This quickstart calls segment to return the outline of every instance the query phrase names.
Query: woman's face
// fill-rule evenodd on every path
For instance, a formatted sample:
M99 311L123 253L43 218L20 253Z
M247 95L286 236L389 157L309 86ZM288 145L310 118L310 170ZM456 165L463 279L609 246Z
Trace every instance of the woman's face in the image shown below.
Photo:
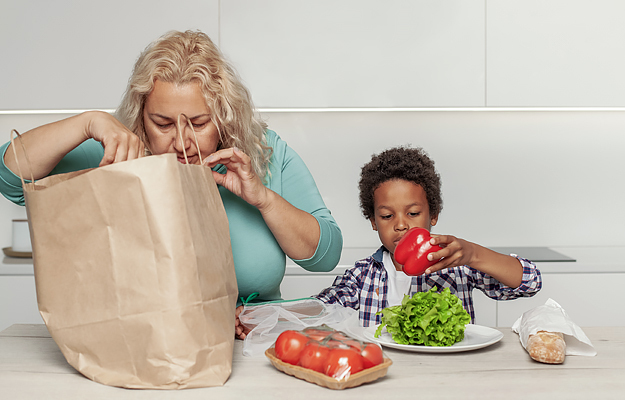
M175 153L181 163L186 163L184 154L185 150L189 164L200 164L200 153L203 160L216 151L219 141L219 134L217 128L212 122L211 113L207 106L198 81L180 85L156 80L152 91L148 96L145 103L143 116L145 129L148 141L147 145L152 154L157 155L168 153ZM177 129L178 117L182 114L186 115L193 126L199 145L199 153L193 133L188 121L184 116L180 118L180 129L182 133L182 141Z

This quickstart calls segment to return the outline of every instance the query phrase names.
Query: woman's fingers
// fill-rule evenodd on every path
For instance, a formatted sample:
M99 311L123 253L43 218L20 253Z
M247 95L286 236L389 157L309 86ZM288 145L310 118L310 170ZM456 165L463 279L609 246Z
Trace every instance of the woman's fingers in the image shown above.
M101 144L104 146L104 154L100 166L131 160L142 157L145 151L145 147L141 140L137 136L132 133L123 132L117 134L113 133L105 134Z
M133 135L134 136L130 137L130 142L128 147L127 156L126 160L131 160L139 158L143 155L141 151L142 145L142 143L137 136L133 134Z
M223 164L230 170L236 171L237 175L241 175L241 171L244 170L251 171L251 158L246 154L237 148L235 147L220 150L210 155L203 163L211 168L218 164Z
M103 140L101 142L104 147L104 155L100 164L100 166L107 165L128 160L129 150L131 139L125 134L114 133L109 132L104 134Z
M101 161L100 166L116 163L138 158L143 156L144 146L140 139L113 116L108 113L102 112L94 112L90 114L90 119L85 132L87 136L100 142L104 148L104 155Z
M122 136L119 140L117 147L117 151L116 151L114 163L122 162L128 160L129 148L129 143L130 141L128 137L124 136Z
M267 189L262 182L253 169L250 157L237 147L220 150L214 153L207 158L204 165L212 167L218 164L224 165L227 169L226 174L219 174L213 170L213 176L217 184L221 185L250 204L258 208L266 205L268 200Z

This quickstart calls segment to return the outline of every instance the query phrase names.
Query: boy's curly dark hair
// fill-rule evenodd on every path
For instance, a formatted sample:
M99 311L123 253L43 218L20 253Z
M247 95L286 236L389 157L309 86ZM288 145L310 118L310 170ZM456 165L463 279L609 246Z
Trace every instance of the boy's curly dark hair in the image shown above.
M428 201L430 216L438 216L442 209L441 179L435 168L434 163L423 149L400 146L386 150L379 154L373 155L371 161L362 167L359 185L359 193L361 211L365 218L370 219L374 217L374 191L386 181L398 179L409 181L419 185L424 189Z

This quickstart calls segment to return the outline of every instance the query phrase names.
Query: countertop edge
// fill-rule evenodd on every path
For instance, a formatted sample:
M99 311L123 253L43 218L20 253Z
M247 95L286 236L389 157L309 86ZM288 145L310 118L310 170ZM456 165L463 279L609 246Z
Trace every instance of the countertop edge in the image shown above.
M574 261L563 261L535 262L542 274L601 273L625 273L625 261L622 256L625 252L625 246L585 247L572 246L568 247L549 247L551 249L576 260ZM334 276L343 274L345 270L352 267L356 261L368 257L377 249L364 247L360 248L344 248L339 264L330 272L310 272L297 265L291 260L287 258L286 276ZM32 259L5 257L0 265L0 276L34 276L34 271ZM523 253L518 255L523 257Z

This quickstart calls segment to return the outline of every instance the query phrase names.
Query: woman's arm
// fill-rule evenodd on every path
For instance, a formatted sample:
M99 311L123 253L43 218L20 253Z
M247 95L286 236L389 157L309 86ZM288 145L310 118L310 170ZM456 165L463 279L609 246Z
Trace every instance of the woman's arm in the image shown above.
M298 209L272 190L264 186L260 178L254 173L249 156L236 148L230 148L220 150L208 157L205 164L211 167L221 163L227 167L227 174L212 172L216 182L258 209L269 228L287 256L293 259L306 259L313 256L319 242L320 230L317 220L308 212Z
M311 258L314 254L320 239L320 229L319 224L316 219L312 215L293 206L282 197L267 188L265 199L258 208L271 231L285 253L292 259L299 260Z
M19 175L21 169L24 179L30 179L32 174L35 180L47 176L65 155L86 140L92 138L102 143L104 150L104 156L99 165L104 165L136 158L143 155L143 144L134 133L130 132L127 128L111 115L105 112L97 111L88 111L66 119L38 127L21 135L21 139L15 139L14 143L5 151L4 163L14 174ZM24 155L24 147L27 153L28 164ZM16 160L14 152L13 144L18 158ZM29 164L31 169L27 169Z

